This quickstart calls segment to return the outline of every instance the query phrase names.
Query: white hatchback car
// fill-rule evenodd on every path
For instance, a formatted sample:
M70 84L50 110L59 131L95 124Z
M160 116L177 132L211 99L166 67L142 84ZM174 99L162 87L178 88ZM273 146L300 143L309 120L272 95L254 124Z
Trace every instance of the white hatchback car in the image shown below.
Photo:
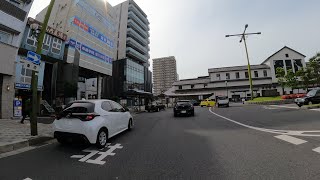
M106 146L108 138L112 137L126 130L130 130L134 125L132 115L127 111L119 104L113 101L109 100L82 100L72 102L66 106L64 110L60 113L53 123L54 127L54 136L58 142L62 143L66 143L69 139L78 138L84 139L86 141L97 145L97 147L101 148Z

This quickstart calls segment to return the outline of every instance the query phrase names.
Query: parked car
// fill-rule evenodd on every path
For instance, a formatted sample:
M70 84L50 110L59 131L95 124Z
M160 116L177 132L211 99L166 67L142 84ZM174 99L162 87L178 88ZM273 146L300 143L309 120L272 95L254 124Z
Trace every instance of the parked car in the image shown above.
M151 104L147 105L146 105L145 109L149 112L153 111L154 112L159 112L161 110L165 110L166 106L165 108L165 105L157 102L152 102Z
M130 113L119 104L113 101L109 100L83 100L79 101L75 101L67 105L63 111L58 115L53 124L54 126L54 136L60 143L64 144L68 142L73 139L81 139L86 141L92 144L96 144L98 148L102 148L106 146L108 139L126 130L130 130L134 124L133 119Z
M224 106L229 107L229 98L226 96L218 96L217 99L217 106L219 107Z
M206 100L202 100L200 104L201 107L211 107L215 106L215 101L211 99L204 99Z
M296 104L300 107L304 105L305 105L319 104L320 102L320 89L315 89L310 91L309 91L306 96L301 98L297 98L294 100Z
M190 103L194 106L199 106L200 104L200 102L196 100L190 100Z
M177 102L174 107L174 117L177 117L179 115L189 115L194 116L194 107L190 102L189 100L181 100Z

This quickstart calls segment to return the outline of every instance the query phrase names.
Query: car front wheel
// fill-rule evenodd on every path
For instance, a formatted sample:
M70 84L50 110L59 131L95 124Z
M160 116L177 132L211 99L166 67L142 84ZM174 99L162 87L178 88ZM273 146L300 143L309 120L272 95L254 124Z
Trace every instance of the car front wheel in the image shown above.
M128 125L128 129L129 131L132 130L133 126L132 118L131 120L130 118Z
M99 148L104 148L106 146L108 138L108 133L106 129L100 129L100 131L98 133L96 142L96 146Z

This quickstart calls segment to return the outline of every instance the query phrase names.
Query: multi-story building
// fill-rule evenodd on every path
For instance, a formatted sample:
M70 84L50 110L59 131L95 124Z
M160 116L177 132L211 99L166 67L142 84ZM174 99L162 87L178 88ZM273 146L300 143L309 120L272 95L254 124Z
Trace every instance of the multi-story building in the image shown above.
M118 25L118 44L117 59L114 63L113 72L113 85L112 96L117 96L129 100L128 103L130 106L132 100L138 96L143 97L149 96L152 91L152 81L151 72L149 69L150 64L149 61L150 56L149 53L149 35L149 22L145 13L133 0L128 0L120 4L119 4L114 7L117 15ZM129 92L135 91L134 95Z
M85 82L84 79L96 79L97 83L96 89L97 93L96 98L100 98L104 94L104 90L107 89L105 81L112 76L112 63L117 57L117 34L118 27L116 19L116 14L113 7L106 1L94 0L56 0L50 17L48 25L68 35L68 43L66 47L64 59L64 65L58 70L65 84L66 82L77 85L79 87L85 86ZM43 21L47 8L46 8L36 16L36 20ZM73 97L80 99L83 94L88 94L88 92L82 92L83 88L78 88L78 92ZM56 95L63 98L64 92L60 92ZM63 83L62 83L58 89L63 89ZM70 99L72 97L64 97Z
M153 59L153 77L154 93L155 95L159 95L162 94L170 88L172 87L172 84L178 80L177 73L176 61L175 57L171 56L170 57L166 57Z
M172 88L165 93L168 96L174 97L197 98L202 99L207 97L226 96L233 100L238 101L242 98L248 98L252 96L250 90L248 70L248 66L232 66L234 67L211 68L208 70L209 76L205 77L201 77L194 79L181 80L174 83ZM279 67L283 68L286 72L291 69L295 72L306 67L305 59L304 55L290 48L285 46L258 65L251 65L251 69L253 84L253 96L258 96L283 95L282 87L278 83L276 76L276 69ZM292 93L297 93L298 89L294 91L290 88L285 88L283 92L287 94ZM299 92L304 92L300 88Z
M1 56L0 77L0 118L9 118L13 116L13 103L14 97L15 65L15 61L17 57L18 51L23 35L24 30L26 26L27 16L30 10L33 0L1 0L0 3L0 52Z

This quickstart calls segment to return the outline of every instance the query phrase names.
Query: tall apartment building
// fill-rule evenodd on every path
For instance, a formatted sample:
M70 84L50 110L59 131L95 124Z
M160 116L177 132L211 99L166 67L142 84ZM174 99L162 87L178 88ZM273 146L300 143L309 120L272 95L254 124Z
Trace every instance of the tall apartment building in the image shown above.
M149 35L149 23L147 16L141 8L132 0L128 0L124 2L115 6L114 8L116 12L117 16L118 24L118 44L117 59L114 63L113 72L113 96L119 96L126 99L130 96L129 91L134 91L139 95L143 96L152 92L152 78L151 72L149 69L150 64L149 61L150 56L149 53L150 50L149 45L150 41L149 40L150 33Z
M33 0L1 0L0 3L0 52L1 56L0 77L0 118L9 118L13 116L13 105L14 97L15 89L14 91L15 71L15 61L17 57L18 51L20 45L24 30L26 26L27 16L30 10Z
M58 74L57 81L62 82L57 84L57 90L61 90L66 82L79 85L77 87L86 87L86 81L94 79L97 83L95 92L96 92L93 96L91 90L86 90L86 88L78 88L78 93L73 97L77 97L77 99L94 97L97 98L101 98L107 88L105 81L112 76L112 65L117 56L117 36L118 27L116 18L116 14L113 7L106 1L98 0L55 0L55 2L49 21L48 25L64 33L68 36L68 43L66 46L64 61L61 61L55 70ZM36 19L42 22L44 18L47 8L46 8L36 16ZM65 92L57 92L57 96L65 96Z
M176 61L175 57L171 56L169 57L165 57L161 58L153 59L153 75L154 91L155 95L159 95L162 94L172 87L172 84L178 80L177 69L176 65Z

